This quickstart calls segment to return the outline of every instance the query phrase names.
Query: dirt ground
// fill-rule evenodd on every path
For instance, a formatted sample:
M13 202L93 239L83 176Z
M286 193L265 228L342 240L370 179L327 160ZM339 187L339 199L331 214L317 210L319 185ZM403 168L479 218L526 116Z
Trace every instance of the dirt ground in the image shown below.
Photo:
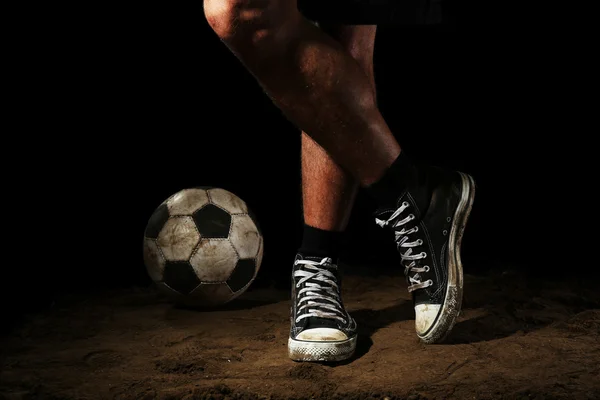
M515 272L493 273L482 276L467 275L463 312L446 344L426 345L419 343L414 332L414 318L405 282L398 276L366 277L363 270L346 274L344 299L360 327L357 354L351 361L337 365L296 363L288 359L286 354L289 323L289 295L287 291L271 289L252 289L223 309L200 311L175 308L152 289L117 291L68 298L56 303L50 311L30 317L10 334L1 339L0 399L7 399L381 399L600 399L600 294L591 283L533 281Z

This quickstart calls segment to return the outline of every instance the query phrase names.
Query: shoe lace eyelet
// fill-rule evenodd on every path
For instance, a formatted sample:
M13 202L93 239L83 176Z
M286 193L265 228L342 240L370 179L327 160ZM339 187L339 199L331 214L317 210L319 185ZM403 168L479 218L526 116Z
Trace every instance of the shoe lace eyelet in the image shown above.
M415 233L419 231L419 227L417 225L416 227L415 225L414 230Z
M423 258L427 257L427 253L425 252L421 252L421 254L422 258Z
M409 217L412 221L413 220L415 219L415 216L412 214L410 214Z
M432 286L433 285L433 281L430 279L426 282L428 282L428 286Z
M451 220L451 217L447 217L446 220L448 222L452 221Z
M443 234L444 236L447 235L448 231L447 230L443 230Z
M409 205L409 203L405 201L401 204L405 207L408 207Z
M423 240L422 239L418 239L418 245L422 245L423 244Z
M424 268L425 268L425 271L423 272L429 272L430 271L430 267L426 265Z

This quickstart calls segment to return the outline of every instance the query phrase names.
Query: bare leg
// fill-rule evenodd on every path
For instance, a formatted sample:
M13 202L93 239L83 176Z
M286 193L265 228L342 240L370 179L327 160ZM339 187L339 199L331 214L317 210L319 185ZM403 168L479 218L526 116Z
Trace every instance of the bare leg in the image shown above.
M363 68L343 47L340 43L304 18L297 9L296 0L204 0L204 11L210 26L255 77L274 102L293 123L307 133L364 186L368 186L379 179L400 153L400 147L384 120L377 107L372 85Z
M327 231L344 231L347 225L358 187L358 182L347 171L334 161L328 153L307 134L303 131L302 138L302 188L304 221L307 225ZM373 56L376 30L376 26L364 25L354 26L338 25L321 27L334 38L339 41L346 50L361 66L365 72L375 92L375 84L373 66Z

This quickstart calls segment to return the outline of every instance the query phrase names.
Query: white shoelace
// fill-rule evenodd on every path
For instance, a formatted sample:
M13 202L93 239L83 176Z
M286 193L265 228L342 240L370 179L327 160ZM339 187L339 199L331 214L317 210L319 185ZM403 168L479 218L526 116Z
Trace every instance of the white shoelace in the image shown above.
M403 219L399 219L399 215L409 207L409 203L405 201L387 220L375 219L377 224L383 228L393 223L396 218L398 219L392 226L395 233L395 239L398 249L404 248L408 249L404 253L400 250L400 255L403 262L410 261L410 264L405 265L405 275L407 275L411 284L407 287L409 292L419 289L428 287L432 285L434 281L428 280L421 283L419 273L430 271L430 266L416 267L416 260L425 258L427 254L423 252L414 255L412 247L421 246L424 242L420 239L410 242L408 235L418 232L419 228L415 224L414 228L406 229L402 226L415 219L414 215L410 214ZM412 276L408 275L413 272L417 273ZM402 229L398 230L399 226Z
M336 280L335 275L321 266L333 263L331 258L323 258L320 262L308 260L296 260L295 265L303 265L310 271L302 270L296 270L293 276L302 278L295 284L298 289L302 284L306 283L305 287L299 290L297 294L298 298L297 312L307 309L305 313L296 318L296 323L305 318L312 317L317 317L335 319L345 324L348 321L341 315L344 315L343 308L341 304L338 286ZM332 312L324 311L331 310Z

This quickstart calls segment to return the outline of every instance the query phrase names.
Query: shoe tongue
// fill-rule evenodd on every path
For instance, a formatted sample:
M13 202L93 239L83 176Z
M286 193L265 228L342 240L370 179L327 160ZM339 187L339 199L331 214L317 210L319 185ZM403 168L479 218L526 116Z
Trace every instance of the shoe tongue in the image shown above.
M311 273L316 273L317 271L314 267L327 271L332 274L333 274L339 286L340 282L340 278L339 274L340 272L337 265L332 263L331 258L329 263L320 264L322 260L327 257L305 256L300 255L302 254L297 254L296 260L307 260L319 263L319 265L300 264L294 265L294 270L302 270ZM326 286L330 286L322 282L317 282L321 285ZM312 278L307 281L310 282L315 282Z
M336 271L338 268L333 259L329 257L317 256L305 256L299 253L298 253L295 260L307 260L319 263L318 267L321 268L333 271ZM320 264L325 258L328 258L328 262ZM307 267L303 264L298 264L297 268L298 267Z
M309 256L304 258L307 260L309 260L314 261L320 263L324 262L323 263L321 266L329 267L330 266L335 266L335 265L332 258L328 257L321 257ZM328 259L327 260L323 262L324 259Z
M322 328L329 328L338 329L338 322L334 319L318 317L309 317L304 319L303 320L303 329ZM331 272L336 276L338 276L338 267L330 258L330 262L318 266L319 268L327 270ZM316 256L305 256L301 254L297 254L296 260L308 260L321 263L323 259L328 257ZM316 272L309 268L305 268L309 265L299 264L294 268L299 269L303 269L307 271Z
M395 202L378 208L376 210L373 214L374 217L381 219L386 219L390 217L402 204L405 200L407 191L405 191Z

